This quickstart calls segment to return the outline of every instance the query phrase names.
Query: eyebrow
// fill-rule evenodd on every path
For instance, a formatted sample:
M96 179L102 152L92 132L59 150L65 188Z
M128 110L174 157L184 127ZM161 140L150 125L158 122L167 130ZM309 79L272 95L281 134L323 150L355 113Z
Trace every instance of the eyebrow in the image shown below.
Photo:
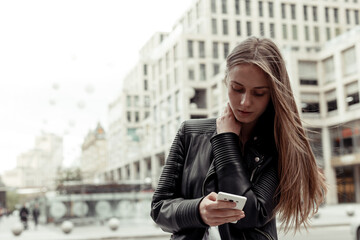
M269 87L267 86L256 86L258 87L254 87L254 89L269 89ZM229 81L236 84L237 84L244 87L244 85L240 83L233 80Z

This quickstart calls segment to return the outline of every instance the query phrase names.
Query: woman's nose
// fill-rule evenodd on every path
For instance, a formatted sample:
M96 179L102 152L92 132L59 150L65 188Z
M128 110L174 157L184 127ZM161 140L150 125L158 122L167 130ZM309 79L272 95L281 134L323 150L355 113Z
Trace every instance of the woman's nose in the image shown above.
M250 105L251 101L250 103L251 99L250 101L250 94L249 94L245 92L245 94L244 92L241 96L240 104L246 106Z

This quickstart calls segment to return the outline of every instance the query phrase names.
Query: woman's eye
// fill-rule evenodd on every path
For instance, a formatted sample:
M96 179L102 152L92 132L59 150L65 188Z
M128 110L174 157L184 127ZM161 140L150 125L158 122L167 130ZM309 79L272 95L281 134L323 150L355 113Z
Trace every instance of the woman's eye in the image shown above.
M260 96L258 97L263 96L266 94L263 92L255 92L254 95L256 96Z
M232 86L232 89L237 92L243 92L243 88L235 87L237 86Z

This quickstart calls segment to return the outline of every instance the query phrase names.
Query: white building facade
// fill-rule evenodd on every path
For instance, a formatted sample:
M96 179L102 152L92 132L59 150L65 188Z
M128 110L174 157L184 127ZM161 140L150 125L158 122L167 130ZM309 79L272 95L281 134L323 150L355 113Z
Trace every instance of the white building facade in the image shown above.
M333 1L257 0L194 0L190 8L181 16L171 32L155 34L140 52L140 60L134 71L138 74L130 74L124 81L124 88L118 108L122 112L110 122L109 132L123 131L119 138L109 136L109 140L115 144L110 149L121 149L112 159L107 172L113 175L113 181L131 179L140 181L151 180L155 187L169 151L172 141L181 122L187 119L215 117L221 112L226 101L226 90L222 82L224 74L224 63L226 57L234 46L249 36L263 36L273 39L284 53L298 104L308 128L318 131L309 133L310 138L319 139L314 142L314 151L332 187L327 199L329 203L344 202L337 197L338 189L336 171L341 171L337 159L342 157L341 153L334 155L331 141L327 141L334 132L333 128L346 122L358 124L356 119L360 119L357 100L359 86L353 83L358 81L359 73L352 73L354 66L337 69L346 60L351 59L359 66L359 48L356 42L357 33L348 36L354 47L337 44L336 48L328 46L330 40L353 29L360 24L359 19L360 3L354 0ZM147 116L132 124L127 114L134 109L123 100L129 96L138 95L140 100L148 96L151 108L139 108L139 116ZM333 100L334 96L333 89L337 89L338 84L342 84L341 90L336 90L337 109L328 111L334 108ZM341 71L352 72L345 82ZM109 108L109 115L116 116L116 108ZM138 141L128 141L134 132ZM337 56L333 63L327 61L330 56ZM347 102L341 99L345 91ZM144 81L146 80L148 88L144 91ZM328 71L333 66L337 71ZM137 129L129 132L130 126ZM343 57L342 52L350 48ZM339 147L345 144L339 140ZM358 196L353 201L360 201ZM313 104L316 98L318 105ZM117 141L120 146L114 147ZM356 196L359 191L353 191Z

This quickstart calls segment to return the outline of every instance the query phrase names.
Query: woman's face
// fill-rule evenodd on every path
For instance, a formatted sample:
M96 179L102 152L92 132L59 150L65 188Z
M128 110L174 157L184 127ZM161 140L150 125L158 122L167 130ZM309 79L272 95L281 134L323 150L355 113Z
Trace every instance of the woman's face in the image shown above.
M270 88L269 81L266 74L262 69L257 66L253 64L240 64L233 67L229 72L227 82L229 102L230 102L230 106L237 120L242 123L252 123L256 121L262 114L265 111L270 100Z

